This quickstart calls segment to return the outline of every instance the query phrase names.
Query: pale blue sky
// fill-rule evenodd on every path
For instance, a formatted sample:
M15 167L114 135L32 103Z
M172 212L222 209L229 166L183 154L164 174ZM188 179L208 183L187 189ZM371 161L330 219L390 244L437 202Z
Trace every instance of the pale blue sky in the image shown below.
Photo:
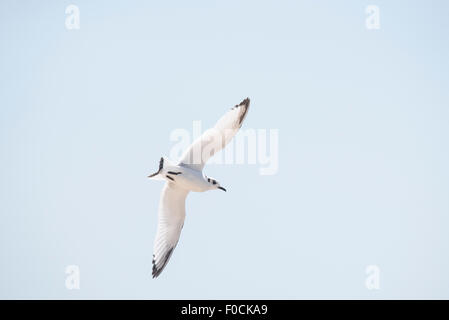
M449 89L448 1L175 1L124 1L120 4L105 1L23 1L0 0L0 215L0 298L185 298L449 298ZM191 129L193 120L202 120L204 128L213 124L224 111L248 96L253 101L244 128L279 129L279 172L272 176L261 176L256 165L210 165L205 173L218 179L229 191L188 195L187 216L181 239L168 266L157 280L151 279L151 259L161 184L145 178L157 168L159 157L170 152L169 134L176 128ZM80 8L81 30L70 31L65 28L65 7L74 3ZM81 268L81 290L65 289L65 266L74 264ZM365 29L365 6L372 4L380 6L380 30ZM380 266L380 290L366 290L366 265Z

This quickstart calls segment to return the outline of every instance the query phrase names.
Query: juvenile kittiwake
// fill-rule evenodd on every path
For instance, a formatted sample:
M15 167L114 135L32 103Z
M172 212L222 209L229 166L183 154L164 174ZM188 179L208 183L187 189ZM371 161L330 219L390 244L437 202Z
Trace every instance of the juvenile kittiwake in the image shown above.
M153 278L158 277L168 262L178 242L185 218L185 198L190 191L201 192L217 189L227 191L214 179L206 176L202 171L209 158L226 146L235 135L240 128L249 108L250 100L247 98L235 106L219 119L215 126L207 130L188 147L177 163L173 163L168 159L164 157L160 159L158 171L148 178L166 181L161 193L158 212L158 225L153 249L152 272Z

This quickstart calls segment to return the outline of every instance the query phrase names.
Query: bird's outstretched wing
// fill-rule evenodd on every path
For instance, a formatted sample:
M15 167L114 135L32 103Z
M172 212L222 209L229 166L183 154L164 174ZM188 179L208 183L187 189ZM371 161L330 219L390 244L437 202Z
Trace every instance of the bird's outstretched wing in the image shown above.
M158 226L154 244L153 259L153 267L152 272L153 278L158 277L171 257L172 253L178 242L184 222L185 214L185 200L189 191L181 188L170 182L167 182L164 186L161 194L158 212Z
M249 108L250 100L247 98L239 104L235 106L219 119L213 128L211 128L206 131L190 145L188 149L184 153L179 161L179 165L184 165L197 170L201 171L208 160L216 153L223 149L235 135L240 128Z

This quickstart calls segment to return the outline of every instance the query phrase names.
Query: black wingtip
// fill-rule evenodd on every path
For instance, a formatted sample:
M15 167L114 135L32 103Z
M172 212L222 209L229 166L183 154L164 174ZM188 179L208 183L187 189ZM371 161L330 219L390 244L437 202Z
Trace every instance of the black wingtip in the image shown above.
M171 249L169 249L163 258L163 261L159 268L157 267L154 258L154 254L153 256L152 265L153 263L152 273L152 277L155 278L159 276L165 267L169 260L173 252L174 248L173 246Z
M154 258L154 254L153 256L152 265L153 263L152 272L152 277L153 279L158 277L160 274L162 270L162 268L158 269L156 266L156 264Z
M155 278L157 278L160 273L160 272L153 263L152 276L153 280Z
M235 108L242 107L244 108L244 112L241 115L239 121L239 123L240 127L242 123L245 118L249 108L250 100L249 98L245 98L240 104L235 106Z
M248 97L242 101L238 104L231 108L231 109L240 108L238 107L243 107L247 108L248 107L250 103L250 99Z
M246 106L247 108L248 104L249 106L250 100L248 97L242 101L239 105L242 106Z
M153 264L152 271L152 278L154 279L156 276L156 270L154 257L155 257L153 253L152 266Z

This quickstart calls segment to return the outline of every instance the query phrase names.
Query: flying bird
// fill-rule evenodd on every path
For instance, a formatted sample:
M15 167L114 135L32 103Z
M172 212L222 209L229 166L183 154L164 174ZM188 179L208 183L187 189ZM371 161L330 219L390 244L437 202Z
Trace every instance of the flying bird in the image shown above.
M153 249L152 272L153 278L158 277L166 266L178 242L185 218L185 201L189 191L202 192L210 190L227 190L216 180L203 174L203 169L209 158L222 149L230 142L240 128L248 112L250 101L247 97L240 104L236 105L220 118L213 128L207 130L188 147L176 164L164 157L160 159L158 171L148 177L152 179L166 181L161 193L158 212L158 225Z

